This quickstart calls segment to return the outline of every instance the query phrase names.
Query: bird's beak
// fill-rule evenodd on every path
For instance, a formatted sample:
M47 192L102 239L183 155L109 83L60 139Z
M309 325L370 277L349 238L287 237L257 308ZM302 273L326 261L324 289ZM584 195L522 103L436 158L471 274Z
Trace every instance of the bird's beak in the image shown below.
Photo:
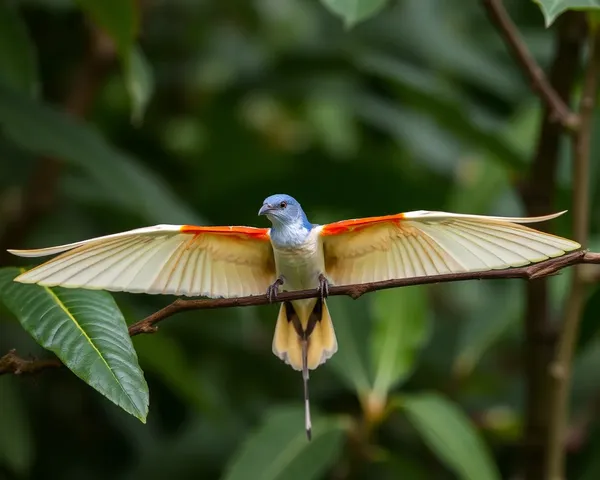
M259 217L261 215L266 215L271 211L273 210L272 206L269 204L263 204L258 213Z

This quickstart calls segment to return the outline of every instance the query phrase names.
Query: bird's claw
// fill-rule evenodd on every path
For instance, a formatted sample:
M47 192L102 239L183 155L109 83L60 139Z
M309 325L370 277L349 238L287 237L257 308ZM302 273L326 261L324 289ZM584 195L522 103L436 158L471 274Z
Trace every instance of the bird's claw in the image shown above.
M277 299L279 291L279 287L285 282L283 280L280 276L274 283L268 286L266 294L270 303L272 303Z
M320 274L318 278L319 278L319 285L318 289L320 298L323 301L329 294L329 283L328 281L323 274Z

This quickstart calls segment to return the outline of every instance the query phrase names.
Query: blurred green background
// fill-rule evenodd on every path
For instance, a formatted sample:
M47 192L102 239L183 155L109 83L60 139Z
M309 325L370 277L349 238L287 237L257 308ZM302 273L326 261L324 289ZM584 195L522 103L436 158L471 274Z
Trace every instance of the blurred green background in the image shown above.
M158 223L268 226L257 214L263 199L274 192L295 195L313 223L421 209L515 216L527 214L517 188L528 174L539 127L541 107L478 2L458 0L401 0L390 2L380 14L350 29L317 0L141 0L130 4L139 13L139 49L131 62L120 62L118 53L76 3L66 0L4 1L0 1L0 71L8 82L0 90L0 244L3 249L49 246ZM310 376L315 425L313 442L307 444L303 429L301 376L270 353L277 306L190 312L166 320L155 335L137 336L133 341L150 388L150 412L146 426L123 412L64 368L29 376L0 376L0 479L152 479L175 478L387 479L514 478L520 469L524 404L523 331L525 284L517 280L413 287L370 294L356 301L338 297L329 300L339 340L339 353ZM590 291L577 354L569 448L569 478L600 479L599 449L600 347L597 324L600 290ZM505 1L535 58L547 67L554 48L555 29L546 30L540 10L532 1ZM14 347L22 355L47 356L6 310L0 310L0 354ZM129 322L136 322L174 299L118 293L115 297ZM562 149L553 211L569 209L571 185L568 152ZM559 315L570 273L566 271L551 280L551 318ZM599 250L600 211L593 211L591 250ZM557 233L570 236L568 214L551 224ZM591 198L597 198L598 163L593 149ZM2 253L1 266L25 264ZM80 1L93 13L93 1Z

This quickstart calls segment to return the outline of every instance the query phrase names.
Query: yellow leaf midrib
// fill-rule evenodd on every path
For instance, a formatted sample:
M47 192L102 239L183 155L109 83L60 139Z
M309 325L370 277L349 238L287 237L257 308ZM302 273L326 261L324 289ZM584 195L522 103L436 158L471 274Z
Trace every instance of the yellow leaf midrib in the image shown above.
M116 376L112 369L100 351L76 319L55 292L54 292L48 287L43 287L50 296L59 307L76 326L105 365L117 384L133 406L135 407L135 403Z

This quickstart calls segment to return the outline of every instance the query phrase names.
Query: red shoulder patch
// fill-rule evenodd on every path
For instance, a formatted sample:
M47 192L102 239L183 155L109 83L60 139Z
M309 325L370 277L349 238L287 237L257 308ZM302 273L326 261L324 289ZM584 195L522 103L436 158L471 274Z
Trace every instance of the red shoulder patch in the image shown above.
M345 220L324 225L321 231L321 235L325 236L336 235L361 230L378 223L391 222L396 223L404 218L404 214L400 213L400 214L389 215L385 216L369 217L357 219Z
M202 226L184 225L179 229L183 233L189 233L197 235L204 234L208 234L227 235L250 238L256 240L268 241L270 238L269 233L269 229L265 228L260 228L240 226Z

